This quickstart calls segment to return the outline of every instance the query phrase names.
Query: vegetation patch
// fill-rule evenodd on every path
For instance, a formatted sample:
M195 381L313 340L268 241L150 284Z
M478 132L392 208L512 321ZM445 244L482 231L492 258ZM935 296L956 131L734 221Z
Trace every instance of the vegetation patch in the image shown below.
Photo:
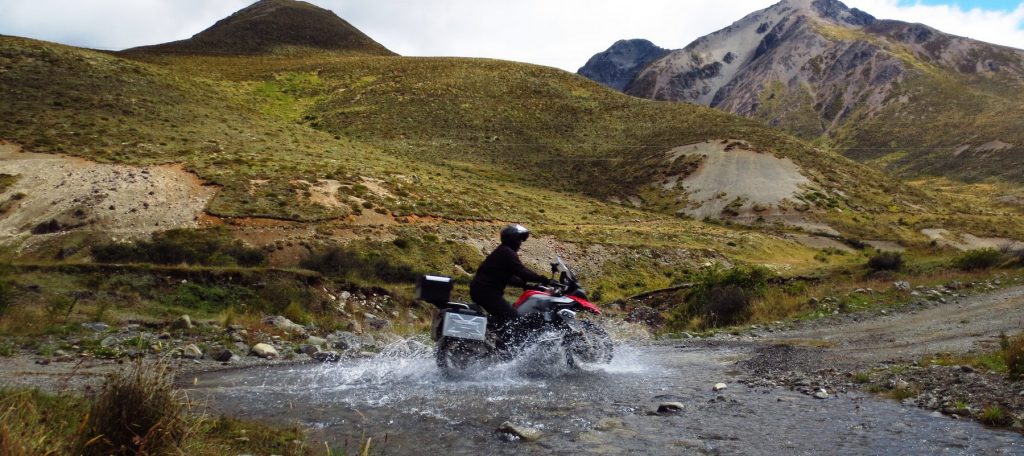
M989 269L1001 265L1008 258L1001 252L993 248L971 250L962 254L953 261L954 266L963 271L972 271Z
M239 266L250 267L262 265L266 260L266 255L262 250L245 246L241 241L232 238L227 230L217 228L204 230L175 229L155 234L151 241L140 241L129 243L107 243L92 247L92 255L96 261L104 263L146 263L170 265L181 264L216 266Z

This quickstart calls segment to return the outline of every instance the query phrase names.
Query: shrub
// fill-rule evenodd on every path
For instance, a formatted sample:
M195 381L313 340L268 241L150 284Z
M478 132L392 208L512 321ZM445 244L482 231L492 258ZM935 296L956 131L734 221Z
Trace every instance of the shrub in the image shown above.
M227 266L236 265L250 267L262 265L266 260L266 254L259 249L245 246L241 241L231 238L229 233L222 229L197 230L176 229L156 234L150 241L139 241L132 243L108 243L95 246L91 249L94 260L103 263L121 263L188 264L219 266Z
M189 431L187 419L185 399L173 389L170 367L162 363L151 366L138 361L131 369L111 374L93 404L85 422L73 453L87 456L101 455L170 454L180 452L181 445Z
M874 271L897 271L902 268L904 260L902 254L898 252L880 252L868 259L867 266Z
M754 299L763 296L767 288L770 273L766 268L760 267L723 269L717 266L703 271L698 275L695 287L691 291L687 299L691 313L695 310L696 314L689 317L699 316L705 326L726 326L741 323L749 319L751 314L751 304Z
M383 256L372 254L363 254L341 246L330 246L307 254L300 262L300 267L320 272L325 275L352 279L377 280L390 283L409 282L414 282L419 274L411 266L391 262Z
M968 251L962 254L954 260L954 266L963 271L969 271L989 269L1002 263L1005 259L1004 254L995 249L989 248Z
M1019 380L1024 379L1024 333L1014 337L1005 339L1005 343L1000 342L1003 347L1003 354L1009 375L1012 380Z
M13 297L12 288L8 282L4 280L0 280L0 318L4 315L13 302Z
M979 416L979 420L985 424L998 426L999 425L1005 425L1010 420L1007 414L999 405L991 405L986 407L985 407Z

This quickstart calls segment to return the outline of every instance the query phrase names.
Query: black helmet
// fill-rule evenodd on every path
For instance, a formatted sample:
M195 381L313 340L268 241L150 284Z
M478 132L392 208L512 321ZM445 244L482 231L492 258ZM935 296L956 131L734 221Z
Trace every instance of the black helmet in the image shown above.
M529 238L529 230L521 225L517 224L510 224L501 231L500 238L502 244L511 247L515 250L518 250L521 244Z

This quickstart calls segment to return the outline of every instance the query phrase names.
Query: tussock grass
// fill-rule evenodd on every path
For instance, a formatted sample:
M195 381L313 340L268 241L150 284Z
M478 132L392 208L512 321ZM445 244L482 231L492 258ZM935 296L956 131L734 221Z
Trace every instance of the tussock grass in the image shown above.
M163 363L147 364L140 361L127 371L121 371L111 374L93 403L89 413L83 423L82 431L74 446L74 453L85 455L138 454L167 454L180 452L184 442L196 431L189 421L187 398L172 387L173 378L169 366Z

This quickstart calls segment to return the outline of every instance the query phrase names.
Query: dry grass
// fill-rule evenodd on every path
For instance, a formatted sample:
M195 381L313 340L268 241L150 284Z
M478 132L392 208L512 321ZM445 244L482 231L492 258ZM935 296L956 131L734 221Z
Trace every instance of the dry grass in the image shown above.
M140 361L127 371L120 371L110 375L83 423L83 428L74 447L74 452L85 456L94 455L176 454L182 452L182 445L195 431L195 425L188 413L189 404L186 397L172 387L173 378L169 365L163 363L147 364Z

